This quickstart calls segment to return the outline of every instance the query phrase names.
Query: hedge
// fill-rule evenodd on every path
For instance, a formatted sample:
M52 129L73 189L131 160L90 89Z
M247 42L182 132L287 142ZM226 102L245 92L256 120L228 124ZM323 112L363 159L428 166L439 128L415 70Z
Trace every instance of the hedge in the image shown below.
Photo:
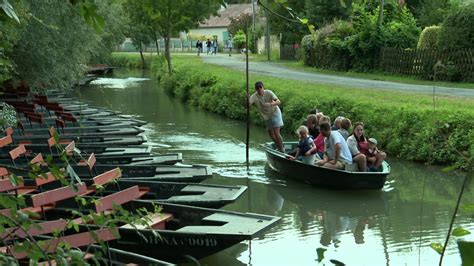
M424 28L420 35L419 40L417 46L418 49L437 49L438 47L437 42L438 44L438 39L439 33L441 30L441 26L438 26L434 25L436 26L431 26Z
M267 88L273 90L283 102L284 131L293 132L302 122L310 109L317 107L332 118L342 114L354 121L365 121L367 134L378 139L381 147L391 155L409 160L447 165L457 163L465 164L465 159L457 153L462 152L467 159L474 154L474 113L472 100L443 98L438 100L434 114L431 96L372 90L352 89L326 85L313 84L264 76L251 75L251 84L261 79ZM242 72L203 63L198 58L184 57L174 57L174 75L168 76L162 70L154 73L161 77L160 82L166 91L186 103L223 116L241 120L245 120L245 76ZM255 107L251 110L251 121L262 126L263 122Z

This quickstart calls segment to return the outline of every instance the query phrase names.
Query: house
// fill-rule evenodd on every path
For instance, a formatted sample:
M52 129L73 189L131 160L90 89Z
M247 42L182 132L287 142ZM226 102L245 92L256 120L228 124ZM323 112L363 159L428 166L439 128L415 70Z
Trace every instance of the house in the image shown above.
M218 43L225 44L229 37L229 33L226 28L229 26L231 17L237 17L243 13L252 13L252 3L248 4L230 4L225 7L221 7L221 8L218 12L218 16L213 16L208 19L200 24L198 28L189 30L188 35L192 36L196 36L217 37ZM256 9L258 7L255 5Z

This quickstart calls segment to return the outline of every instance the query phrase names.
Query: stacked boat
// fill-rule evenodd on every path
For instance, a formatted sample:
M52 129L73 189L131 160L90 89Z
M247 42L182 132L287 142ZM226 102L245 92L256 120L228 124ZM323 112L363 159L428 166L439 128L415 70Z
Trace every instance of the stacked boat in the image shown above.
M87 248L87 256L93 257L93 251L98 249L94 244L101 242L107 243L107 258L110 263L166 264L163 260L176 262L199 259L211 255L238 243L262 235L277 223L279 218L265 215L232 212L217 209L238 199L247 190L246 186L227 186L198 183L212 176L212 170L206 165L185 165L180 153L158 154L152 153L141 128L146 122L111 111L91 106L58 93L32 96L10 92L0 95L1 100L15 107L19 118L17 127L5 129L0 139L0 193L20 195L24 198L27 206L22 209L25 213L35 213L36 225L25 231L15 227L7 228L3 236L4 241L0 251L20 260L26 259L26 254L13 249L12 244L24 241L28 238L40 239L50 243L66 243L72 247ZM127 211L138 216L148 214L141 224L125 220L119 222L115 233L109 228L78 218L78 214L103 215L110 218L117 214L117 209ZM2 209L0 215L11 216L20 210ZM74 185L65 186L58 177L64 175ZM88 200L89 204L78 204L77 196ZM52 252L49 244L42 252ZM12 176L18 176L13 183ZM60 236L52 233L60 231ZM156 213L158 205L161 212ZM69 226L72 220L75 226Z

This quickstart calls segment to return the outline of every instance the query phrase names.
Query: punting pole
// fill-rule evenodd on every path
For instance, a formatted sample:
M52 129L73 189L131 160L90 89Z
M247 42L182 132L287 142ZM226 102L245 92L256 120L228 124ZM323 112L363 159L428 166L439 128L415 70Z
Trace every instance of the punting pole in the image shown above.
M247 170L249 167L249 138L250 130L249 128L250 124L249 120L250 118L249 91L249 62L248 53L249 49L248 40L248 23L246 23L245 27L246 47L245 55L246 61L246 158Z

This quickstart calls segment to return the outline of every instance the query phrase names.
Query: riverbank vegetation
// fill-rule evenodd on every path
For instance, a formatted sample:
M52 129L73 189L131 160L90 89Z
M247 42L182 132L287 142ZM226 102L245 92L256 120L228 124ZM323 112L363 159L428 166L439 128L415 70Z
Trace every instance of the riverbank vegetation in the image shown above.
M409 160L440 164L466 163L465 159L474 155L474 119L473 100L438 96L434 97L428 95L383 91L372 89L361 89L321 84L313 84L302 82L251 74L250 84L262 79L268 89L273 90L283 102L284 130L291 132L298 127L311 109L316 107L333 118L339 115L347 116L353 121L363 121L370 135L380 140L381 145L390 155ZM164 59L156 59L152 64L152 71L157 77L166 91L187 103L230 118L244 120L246 116L245 107L245 76L243 72L203 63L200 59L190 56L175 56L175 68L173 76L165 74ZM254 107L251 113L251 122L258 124L264 124ZM461 156L458 151L462 152L466 156Z

